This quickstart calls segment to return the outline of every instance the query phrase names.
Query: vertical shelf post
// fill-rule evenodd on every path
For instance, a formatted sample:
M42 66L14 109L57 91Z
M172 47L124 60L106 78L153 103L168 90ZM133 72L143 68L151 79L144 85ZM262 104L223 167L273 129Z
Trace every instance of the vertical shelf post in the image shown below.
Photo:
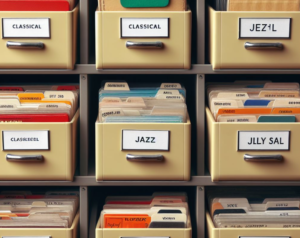
M88 174L88 169L89 147L89 84L88 75L80 75L80 175L83 176L87 176Z
M89 208L88 191L88 187L80 187L80 236L78 237L83 238L88 238L89 224Z
M79 29L80 27L79 31L80 37L79 36L80 50L80 64L88 64L89 62L89 0L80 0L79 3L80 7L79 8L79 23L80 21Z
M205 174L205 75L200 74L202 75L197 75L196 84L196 107L197 137L197 175L200 176L204 176Z
M205 0L196 0L197 16L197 64L205 64Z
M205 189L203 186L199 186L195 189L197 189L196 194L196 214L197 234L197 238L205 238Z

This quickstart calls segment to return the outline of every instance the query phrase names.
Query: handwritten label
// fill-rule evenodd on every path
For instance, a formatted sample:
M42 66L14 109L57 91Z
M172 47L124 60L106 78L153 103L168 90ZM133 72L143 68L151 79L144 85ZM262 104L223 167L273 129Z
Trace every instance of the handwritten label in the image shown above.
M130 91L128 84L125 82L107 82L106 84L105 82L104 90L109 90L124 91Z
M168 38L169 36L169 18L121 18L121 38L127 38L131 37L142 38Z
M290 148L290 131L239 131L238 134L238 150L253 150L274 151L288 151Z
M180 89L182 88L180 83L162 83L160 87L160 88L165 89Z
M239 38L290 38L291 32L291 18L240 18L239 27Z
M48 129L43 131L3 131L2 133L3 149L4 151L11 150L49 150L50 148L49 137L49 133Z
M50 38L50 19L48 18L3 18L2 21L2 37L5 38Z
M122 150L152 150L165 151L169 151L169 147L170 133L169 131L160 131L140 130L123 130L122 133Z

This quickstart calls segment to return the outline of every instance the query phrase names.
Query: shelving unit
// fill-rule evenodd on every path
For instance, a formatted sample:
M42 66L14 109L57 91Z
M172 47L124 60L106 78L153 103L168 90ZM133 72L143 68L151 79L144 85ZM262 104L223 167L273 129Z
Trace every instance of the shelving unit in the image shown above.
M160 188L170 187L169 190L177 188L189 187L192 191L194 204L189 205L195 215L192 219L194 219L193 234L193 238L205 238L205 186L300 186L300 181L287 181L283 182L277 181L242 181L212 182L210 177L205 171L206 166L205 157L205 75L256 74L269 74L273 75L278 74L287 75L300 74L300 70L265 70L261 69L257 70L221 70L213 71L211 64L205 64L205 41L205 31L206 26L205 19L205 0L189 0L190 3L194 3L193 16L193 41L192 50L194 53L193 64L190 70L175 70L161 69L145 70L141 69L137 70L131 69L109 70L96 70L94 62L94 48L92 44L95 33L93 27L94 13L97 0L79 0L80 3L78 48L80 56L74 70L57 70L41 69L37 70L11 69L0 69L0 83L5 81L10 78L10 75L19 75L19 77L30 78L30 75L56 75L62 78L62 83L65 77L77 75L80 86L80 137L79 147L80 149L78 171L72 182L58 181L0 181L0 187L16 186L49 187L77 187L80 192L80 233L79 238L93 238L95 227L95 215L94 206L90 203L93 196L92 189L100 189L110 187L112 189L117 186L137 187L135 186ZM91 92L91 85L97 80L103 80L109 75L118 77L123 74L126 77L133 75L155 75L162 77L168 75L172 76L177 75L181 77L181 82L186 82L185 76L189 75L189 79L193 80L195 92L193 107L190 106L189 110L194 111L193 126L193 137L195 141L192 157L194 173L190 181L112 181L96 182L93 171L94 149L95 140L92 131L95 124L95 118L91 116L91 110L98 110L98 107L92 107ZM43 76L38 83L43 83Z

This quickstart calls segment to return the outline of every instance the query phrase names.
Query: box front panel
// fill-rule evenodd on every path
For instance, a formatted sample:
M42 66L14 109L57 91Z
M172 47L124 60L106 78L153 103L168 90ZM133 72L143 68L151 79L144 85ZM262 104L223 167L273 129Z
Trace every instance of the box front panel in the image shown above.
M300 68L300 48L298 43L300 40L300 34L298 30L300 19L300 14L295 12L266 12L262 13L258 12L221 12L221 21L216 24L221 24L221 50L220 54L221 62L220 68ZM250 47L246 50L245 46L246 41L250 43ZM275 43L277 47L271 47L268 43ZM264 45L257 45L257 43L264 43ZM283 47L282 49L279 47L280 43Z
M184 155L186 145L184 139L184 124L103 124L103 131L101 135L104 138L102 147L103 151L99 151L100 158L96 158L103 162L98 166L102 165L103 179L106 180L183 180L184 171L191 168L185 168L184 161L191 158ZM128 158L128 155L137 156L157 156L161 155L164 157L162 161L158 160L154 161L137 160ZM163 145L151 145L151 142L156 135L148 136L147 131L162 136L162 141ZM131 130L134 132L141 132L140 136L138 136L134 133L135 138L131 137L126 134L123 141L123 130ZM125 143L125 140L132 140L133 144L137 141L136 145L129 143ZM169 146L165 146L167 141L167 136L169 139ZM96 143L97 150L101 147ZM165 135L158 134L155 132L161 132ZM169 131L169 138L165 133Z
M71 129L70 124L66 123L49 124L45 123L12 123L10 124L2 124L0 127L1 134L0 139L1 150L0 155L1 160L0 173L0 180L66 180L66 176L71 173L72 168L71 163ZM26 158L25 161L7 160L7 154L24 156L33 155L41 155L44 159L41 161L28 161ZM22 145L24 138L28 138L25 140L35 140L37 141L25 142L29 144L33 144L30 149L23 146ZM3 132L9 132L4 138L7 140L14 140L9 144L3 143ZM42 143L42 146L48 145L44 148L39 147L41 140L47 140L46 143ZM49 135L48 139L43 135L39 136L39 134L45 133L47 130ZM5 148L5 144L7 146L14 143L14 147Z
M0 30L2 34L0 48L1 52L0 63L0 68L72 68L72 49L73 45L72 40L72 12L0 12L1 19ZM7 48L7 42L36 43L44 43L44 49L34 48L36 49L14 48ZM35 27L32 29L28 30L26 26ZM18 28L11 32L11 27ZM35 32L35 28L40 32ZM9 22L4 25L7 20ZM5 35L9 37L4 38Z
M103 61L103 68L184 68L184 57L191 54L185 50L185 44L191 44L186 39L191 37L184 36L185 29L190 21L191 14L189 10L188 12L97 12L98 15L103 15L99 19L97 31L102 31L102 34L99 34L102 40L97 40L98 47L97 56L97 61ZM139 47L134 47L130 48L126 47L127 42L140 43L150 42L151 43L161 42L162 46L155 48L147 49ZM126 25L128 18L131 22ZM148 26L152 28L159 28L157 29L148 29ZM145 26L146 29L140 29Z
M300 176L299 170L300 166L299 154L300 152L299 144L300 136L300 124L296 123L293 124L289 123L254 123L219 123L219 149L217 153L219 153L219 162L214 163L214 166L219 166L219 170L220 180L299 180Z
M103 229L103 238L119 238L123 237L124 238L128 237L135 238L191 238L191 228L188 232L188 229L112 229Z

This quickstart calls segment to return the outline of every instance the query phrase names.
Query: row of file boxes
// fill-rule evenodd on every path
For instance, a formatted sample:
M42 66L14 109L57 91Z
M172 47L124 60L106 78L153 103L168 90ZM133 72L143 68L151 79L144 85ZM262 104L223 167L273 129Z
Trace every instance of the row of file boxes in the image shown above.
M149 11L122 12L118 11L96 11L96 69L109 68L176 68L189 69L191 65L191 10L174 12L172 11L147 12ZM78 5L74 10L67 12L1 12L2 23L0 29L3 35L1 47L0 68L43 68L66 69L73 69L76 61L77 38L78 22ZM23 19L22 23L41 24L45 29L39 31L39 33L30 33L27 37L20 32L12 34L9 31L10 24L19 23L19 18ZM128 21L132 21L132 25L141 23L159 25L162 29L156 35L150 32L143 36L145 29L142 33L134 30L127 34L122 31L128 25ZM5 22L8 19L17 21L7 25ZM118 57L114 57L117 53Z

